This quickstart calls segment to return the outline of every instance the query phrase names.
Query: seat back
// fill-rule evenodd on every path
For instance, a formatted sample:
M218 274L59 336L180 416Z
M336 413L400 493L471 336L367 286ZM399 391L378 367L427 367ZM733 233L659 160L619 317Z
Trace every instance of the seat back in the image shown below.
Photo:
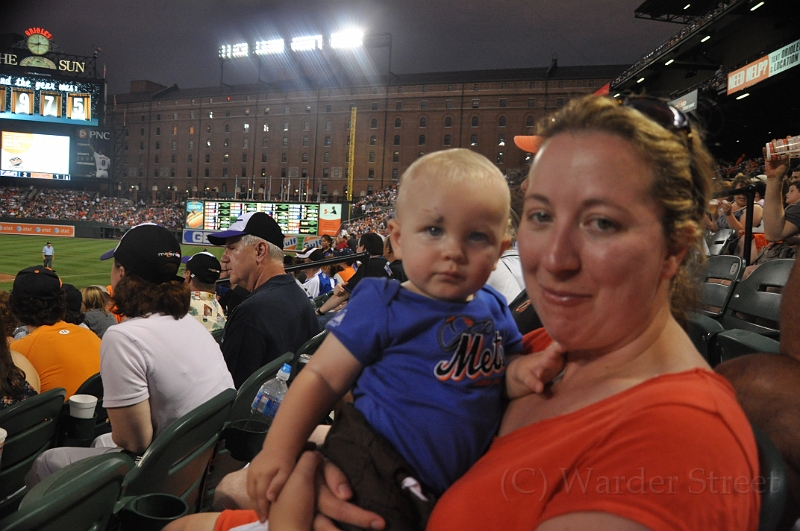
M690 313L687 317L686 331L693 343L695 347L708 363L713 367L719 363L714 347L716 335L724 330L720 323L708 316L700 313Z
M758 446L759 466L759 476L767 480L761 493L761 510L759 516L759 524L758 531L775 531L780 523L786 501L788 489L786 469L782 456L769 437L755 425L751 425Z
M259 369L248 378L241 386L237 392L235 399L227 420L228 423L238 420L247 418L251 411L251 406L255 397L263 383L275 377L277 373L284 363L290 363L294 355L289 351Z
M28 492L20 504L19 510L0 523L0 529L7 531L26 531L31 530L52 531L68 529L72 531L101 531L105 530L121 491L124 477L133 464L130 458L120 453L112 453L81 460L66 467L45 479Z
M300 356L304 354L309 355L313 355L322 343L328 334L328 330L324 330L308 340L298 348L297 352L295 352L291 360L287 362L291 365L292 371L289 380L289 384L291 384L301 368L299 365Z
M92 433L87 433L88 439L84 441L78 441L69 438L70 411L68 402L64 404L56 435L56 440L54 446L88 446L95 437L110 432L111 428L108 418L107 410L102 406L102 402L104 394L103 384L99 372L86 380L77 390L75 394L84 394L96 397L98 400L95 410L95 418L94 429Z
M171 424L154 440L136 465L127 475L124 482L125 497L154 493L162 493L171 494L185 500L191 513L196 510L202 481L216 444L236 394L235 389L228 389L188 413Z
M737 231L727 228L729 229L721 229L712 235L710 239L707 241L710 256L720 255L723 251L725 247L734 236Z
M0 472L0 514L5 514L7 510L14 510L24 494L21 490L24 486L24 476L30 469L34 460L43 452L51 447L58 419L64 403L66 392L64 388L57 388L27 399L0 412L0 426L8 432L4 447ZM15 493L14 497L6 498Z
M789 277L794 261L790 259L779 259L766 262L760 265L748 278L737 284L721 321L726 330L736 328L750 331L771 337L779 337L779 319L781 299L781 292Z
M701 312L712 317L717 318L723 314L732 295L735 285L741 279L744 269L744 262L741 257L728 255L710 256L696 274L701 284L701 292L700 296Z

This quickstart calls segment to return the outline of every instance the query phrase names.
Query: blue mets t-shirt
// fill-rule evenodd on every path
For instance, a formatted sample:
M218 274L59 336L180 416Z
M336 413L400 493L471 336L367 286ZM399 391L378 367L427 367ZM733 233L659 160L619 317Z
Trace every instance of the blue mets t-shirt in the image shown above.
M502 413L501 398L506 355L522 351L522 339L502 296L492 288L483 287L470 302L448 302L431 299L401 287L399 282L386 279L364 278L354 291L346 307L326 326L365 367L354 388L355 407L364 414L372 427L390 441L398 452L416 471L421 482L439 495L466 471L488 448L498 429Z

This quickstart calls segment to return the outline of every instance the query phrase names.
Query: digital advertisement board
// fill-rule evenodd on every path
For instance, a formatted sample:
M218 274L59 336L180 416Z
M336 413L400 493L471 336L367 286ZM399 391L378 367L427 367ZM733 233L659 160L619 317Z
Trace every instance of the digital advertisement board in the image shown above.
M13 177L70 180L70 140L69 136L39 134L22 132L2 131L0 135L0 176Z

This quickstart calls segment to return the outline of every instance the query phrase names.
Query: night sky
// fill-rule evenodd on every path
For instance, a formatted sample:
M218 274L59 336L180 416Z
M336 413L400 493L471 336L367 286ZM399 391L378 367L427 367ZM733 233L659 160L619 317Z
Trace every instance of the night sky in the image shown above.
M53 33L53 41L67 53L90 56L94 45L100 47L98 69L106 67L109 93L128 92L130 80L147 79L166 85L178 84L182 88L210 86L219 83L218 48L222 44L319 33L326 35L346 26L359 26L367 33L391 33L393 37L392 71L399 74L444 71L539 67L549 66L552 54L557 54L559 65L630 64L682 27L678 25L634 18L634 10L642 0L502 0L486 1L444 0L326 0L265 1L256 0L2 0L0 33L21 33L30 26L40 26ZM258 73L246 63L226 67L225 83L255 83ZM387 50L372 50L378 62L387 60Z

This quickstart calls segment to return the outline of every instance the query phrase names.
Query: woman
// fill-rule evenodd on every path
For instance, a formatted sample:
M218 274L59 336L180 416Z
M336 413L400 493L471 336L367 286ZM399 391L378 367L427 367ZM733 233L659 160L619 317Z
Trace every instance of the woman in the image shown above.
M47 451L37 458L25 480L29 487L72 462L104 453L124 450L141 455L161 433L179 418L223 391L233 387L233 382L217 343L201 324L189 314L190 292L182 277L177 276L181 255L180 244L167 229L151 224L141 224L127 231L115 249L104 254L101 259L113 259L111 274L114 302L120 314L126 318L123 322L108 329L104 335L100 352L100 370L104 391L103 406L107 408L111 429L110 437L104 435L96 440L93 448L56 448Z
M427 525L430 530L469 529L602 529L606 530L679 529L756 529L758 522L758 454L752 432L730 386L708 368L679 324L693 300L689 271L700 254L701 224L710 189L712 165L699 135L681 113L654 99L632 99L624 106L609 98L590 97L570 103L543 131L544 142L531 167L518 240L526 289L545 327L525 337L530 351L540 351L554 339L566 350L564 372L544 393L528 395L510 402L497 437L488 452L441 497ZM320 510L338 520L379 530L383 519L342 502L350 492L341 476L327 468L328 486L320 490ZM278 530L286 508L294 511L312 488L304 478L311 477L318 460L307 453L271 510L271 528ZM300 509L287 528L309 528L308 513ZM720 477L738 479L740 488L722 487ZM334 529L323 516L316 516L315 528ZM227 512L215 529L226 529Z
M730 228L739 231L745 231L745 221L744 217L747 210L747 196L743 194L735 194L733 203L725 200L719 202L717 212L718 216L713 225L713 230L717 231L721 229ZM739 174L733 181L732 192L735 193L736 189L748 186L750 182L743 174ZM755 203L753 213L753 227L760 227L763 211L761 205Z
M17 321L10 309L9 304L9 298L10 294L6 291L0 291L0 330L7 340L5 342L8 347L14 340L13 334L17 326ZM14 366L23 372L27 385L22 387L29 387L34 391L34 395L40 392L40 378L37 371L28 359L18 352L9 349L9 354ZM8 374L13 376L14 372L11 368L4 368L0 370L3 375ZM0 380L5 381L8 379L0 376ZM8 391L9 387L4 387L3 392ZM11 385L15 389L19 386Z
M38 394L39 386L39 379L36 371L28 360L20 354L10 350L7 341L0 341L0 411ZM0 329L8 336L8 328L5 323L7 316L10 312L0 312Z
M93 285L81 289L81 293L85 315L85 322L92 331L102 338L106 330L117 323L113 315L107 310L106 297L102 287Z

